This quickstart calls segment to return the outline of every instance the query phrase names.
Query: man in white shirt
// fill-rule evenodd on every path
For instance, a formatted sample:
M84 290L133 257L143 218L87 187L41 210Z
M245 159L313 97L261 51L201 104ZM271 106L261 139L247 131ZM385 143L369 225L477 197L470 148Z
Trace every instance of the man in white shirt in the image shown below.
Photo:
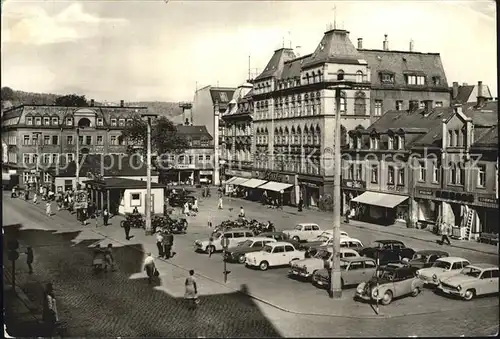
M158 230L156 236L156 242L158 250L158 257L160 258L164 256L163 246L164 238L163 234L162 234L161 230Z
M145 270L148 277L148 283L151 284L153 275L154 275L155 267L154 259L151 254L152 253L147 253L144 262L144 270Z

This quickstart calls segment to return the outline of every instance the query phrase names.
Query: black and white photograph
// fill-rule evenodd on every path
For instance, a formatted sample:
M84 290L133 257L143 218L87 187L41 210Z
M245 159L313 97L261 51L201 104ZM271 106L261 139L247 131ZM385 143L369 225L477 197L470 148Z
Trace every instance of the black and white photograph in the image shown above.
M278 338L283 337L441 337L498 336L499 324L499 245L497 11L496 1L410 0L390 1L238 0L2 0L1 9L2 232L4 337L24 338L105 337L215 338L236 337Z

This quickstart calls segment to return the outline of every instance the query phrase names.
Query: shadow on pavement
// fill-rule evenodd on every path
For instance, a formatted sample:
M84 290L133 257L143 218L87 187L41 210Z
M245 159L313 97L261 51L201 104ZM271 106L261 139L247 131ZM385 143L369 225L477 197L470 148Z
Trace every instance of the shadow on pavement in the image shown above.
M117 271L92 275L92 248L103 239L86 239L75 242L81 231L61 232L30 229L22 229L22 224L4 226L4 242L16 238L20 244L20 254L29 245L34 249L34 274L29 275L23 254L16 263L16 284L38 308L35 312L40 316L42 309L43 287L48 282L53 282L58 306L61 331L66 336L140 337L147 336L170 337L280 337L281 335L264 315L252 299L243 293L239 292L224 294L200 296L200 303L196 310L190 310L184 298L175 298L163 291L155 289L154 285L161 285L161 280L150 286L143 271L143 258L142 245L129 245L119 246L113 243L113 253L117 266ZM37 329L15 321L10 309L6 307L6 316L8 333L13 336L40 336ZM100 244L102 248L107 245L106 240ZM9 262L4 261L5 267L11 267ZM182 285L185 279L181 277L178 281ZM160 272L163 276L169 272Z

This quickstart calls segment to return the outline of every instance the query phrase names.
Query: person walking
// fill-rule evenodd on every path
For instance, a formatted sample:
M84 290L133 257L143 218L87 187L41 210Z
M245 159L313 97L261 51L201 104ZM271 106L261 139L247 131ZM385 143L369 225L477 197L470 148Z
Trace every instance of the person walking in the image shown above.
M442 226L442 232L441 230L442 235L440 243L441 243L442 246L446 240L448 245L452 245L451 244L449 237L451 232L451 225L447 224L448 223L443 223Z
M169 231L165 234L163 244L163 248L165 259L170 259L173 255L172 250L174 239L173 234Z
M104 226L108 226L109 217L109 213L107 209L105 208L103 212L103 222Z
M111 243L110 243L104 251L104 271L107 272L108 265L114 273L115 269L115 263L112 251L113 248Z
M50 217L52 214L51 206L51 202L49 201L47 201L46 206L46 215Z
M213 252L214 247L215 249L214 243L213 245L214 240L213 236L211 236L209 237L208 252L209 258L210 258Z
M34 254L31 246L27 246L26 251L25 253L27 257L26 258L27 265L29 269L29 273L31 274L33 273L33 269L32 265L34 260Z
M47 283L44 291L43 304L42 318L47 330L52 335L59 320L58 316L56 300L54 292L52 283Z
M35 191L33 198L33 202L34 204L38 204L38 195Z
M345 212L345 223L349 223L349 219L350 215L351 212L349 208L347 208L347 210Z
M191 269L189 272L189 276L186 278L185 283L185 293L184 298L187 300L189 309L192 309L196 308L196 305L199 304L198 295L198 291L197 284L196 280L194 276L194 270Z
M239 217L242 218L246 217L245 216L245 212L243 208L244 207L240 207Z
M144 262L144 269L148 278L148 283L150 284L152 283L152 279L154 275L156 269L154 259L151 255L151 253L147 253Z
M198 201L195 197L192 208L194 212L198 213L199 212Z
M218 205L218 209L223 209L223 200L221 195L219 198Z
M164 250L164 236L162 231L158 231L156 235L156 243L158 250L158 257L161 258L165 255Z
M124 229L126 238L126 240L130 240L130 234L129 236L130 230L130 223L126 221L124 221L123 224Z
M189 216L189 206L187 200L184 204L183 210L183 214L187 216Z

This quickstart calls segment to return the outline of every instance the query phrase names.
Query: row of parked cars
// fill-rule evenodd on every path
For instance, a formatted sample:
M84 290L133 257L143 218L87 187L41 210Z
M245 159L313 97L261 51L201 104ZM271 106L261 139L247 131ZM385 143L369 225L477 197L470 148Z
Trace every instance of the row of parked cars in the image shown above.
M395 240L378 240L365 247L360 240L351 237L345 232L341 232L341 279L342 287L356 286L356 298L377 301L384 305L389 304L393 299L407 295L417 297L425 285L434 287L446 294L458 296L468 301L480 294L498 293L498 266L486 264L473 265L466 259L449 256L448 252L432 250L416 251L405 246L403 242ZM256 237L248 230L233 230L215 233L212 240L196 240L195 251L223 251L221 238L229 239L229 247L224 253L224 260L244 264L250 268L257 268L264 271L271 267L290 266L289 276L310 281L317 287L326 288L330 287L330 266L333 254L332 244L333 238L332 232L313 230L314 224L298 224L293 231L263 233ZM306 230L306 226L310 226L312 230Z

